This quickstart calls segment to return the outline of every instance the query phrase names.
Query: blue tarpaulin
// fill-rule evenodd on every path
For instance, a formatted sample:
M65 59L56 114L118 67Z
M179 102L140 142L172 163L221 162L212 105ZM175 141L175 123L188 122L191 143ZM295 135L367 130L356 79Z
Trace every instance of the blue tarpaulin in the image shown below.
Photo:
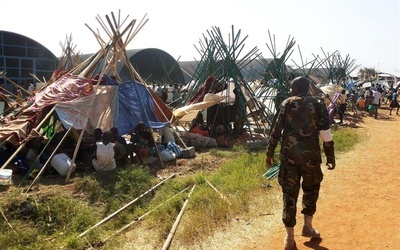
M107 85L113 85L118 87L118 117L115 125L121 134L125 134L133 131L134 128L138 122L143 121L145 125L154 129L161 129L169 125L169 122L161 122L156 116L154 106L155 104L153 99L146 86L134 80L120 84L116 82L108 76L104 75Z

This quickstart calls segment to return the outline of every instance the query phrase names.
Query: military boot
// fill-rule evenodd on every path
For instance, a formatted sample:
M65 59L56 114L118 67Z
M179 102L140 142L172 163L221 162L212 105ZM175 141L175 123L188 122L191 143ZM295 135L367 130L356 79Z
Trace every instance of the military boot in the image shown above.
M320 232L312 227L312 219L313 217L308 215L304 215L304 223L301 235L305 237L316 238L320 238Z
M287 250L295 249L294 246L295 246L294 233L294 227L286 227L286 236L284 240L284 249Z

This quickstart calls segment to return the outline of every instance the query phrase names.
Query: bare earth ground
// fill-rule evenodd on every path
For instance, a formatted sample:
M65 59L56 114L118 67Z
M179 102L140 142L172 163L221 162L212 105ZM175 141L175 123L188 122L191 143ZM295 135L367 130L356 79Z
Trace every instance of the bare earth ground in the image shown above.
M343 153L336 160L337 166L335 170L329 171L324 168L324 178L317 207L317 212L314 217L314 225L321 233L321 239L311 239L300 236L303 219L300 213L301 207L301 198L298 208L298 223L295 228L295 237L297 249L339 250L356 249L400 249L400 203L399 198L400 174L398 146L400 141L399 126L400 117L393 112L391 117L385 104L379 111L378 120L364 114L362 123L357 123L357 129L361 129L366 139L349 152ZM285 230L281 220L281 204L280 197L278 197L279 206L272 216L260 216L252 221L242 233L234 232L231 238L225 233L225 245L215 245L207 249L241 249L245 250L272 249L283 249L283 239L285 235Z

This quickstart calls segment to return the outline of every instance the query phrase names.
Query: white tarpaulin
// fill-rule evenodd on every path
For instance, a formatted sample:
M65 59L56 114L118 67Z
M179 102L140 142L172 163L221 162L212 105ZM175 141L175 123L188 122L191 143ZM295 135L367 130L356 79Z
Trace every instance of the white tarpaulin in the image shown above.
M340 86L335 84L330 84L332 85L327 85L319 88L324 92L324 94L328 95L332 98L333 97L335 93L339 93L344 89Z
M222 96L208 93L204 96L203 101L198 103L192 104L182 107L179 108L173 111L174 116L180 121L183 122L188 122L193 120L196 116L198 112L203 110L216 104L217 104L226 98L226 96Z

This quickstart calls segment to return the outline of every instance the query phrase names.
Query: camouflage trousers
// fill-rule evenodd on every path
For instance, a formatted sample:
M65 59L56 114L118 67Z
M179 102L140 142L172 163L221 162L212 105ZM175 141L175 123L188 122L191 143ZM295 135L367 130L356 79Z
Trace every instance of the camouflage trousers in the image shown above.
M323 179L323 174L320 165L294 165L281 162L278 177L278 181L281 186L283 195L283 211L282 220L286 227L294 227L296 223L297 202L300 190L300 182L303 191L302 204L303 209L302 209L301 213L306 215L313 216L316 211L316 204L319 195L320 185Z

